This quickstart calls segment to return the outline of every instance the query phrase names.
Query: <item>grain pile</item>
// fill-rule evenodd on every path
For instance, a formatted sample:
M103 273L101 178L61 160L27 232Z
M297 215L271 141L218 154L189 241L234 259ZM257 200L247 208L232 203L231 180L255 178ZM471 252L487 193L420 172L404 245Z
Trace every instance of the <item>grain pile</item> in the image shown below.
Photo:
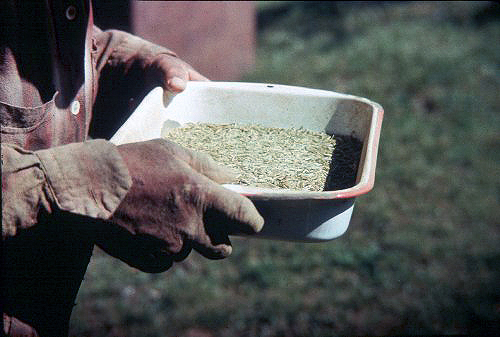
M272 128L255 125L219 124L196 123L177 128L170 129L164 136L168 139L188 148L208 154L216 161L233 169L239 173L236 183L249 186L279 188L313 191L322 191L329 171L332 155L335 145L335 139L325 134L303 129L294 129Z

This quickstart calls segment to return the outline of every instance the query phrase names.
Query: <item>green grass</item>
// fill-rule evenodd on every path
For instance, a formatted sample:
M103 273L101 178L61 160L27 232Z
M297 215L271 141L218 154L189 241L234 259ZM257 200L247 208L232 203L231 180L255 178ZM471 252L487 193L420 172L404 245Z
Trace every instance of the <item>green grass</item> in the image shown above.
M329 8L317 10L284 2L291 6L287 13L259 32L258 64L255 71L245 77L245 81L280 83L332 90L366 97L381 104L385 111L374 190L357 200L351 226L344 236L329 243L309 244L252 240L234 238L234 254L224 261L208 261L195 254L164 274L144 274L98 252L92 260L73 315L71 332L75 336L180 336L192 327L217 336L322 336L362 334L477 334L500 329L500 222L500 181L498 174L500 151L500 24L499 19L476 25L474 18L484 7L485 3L404 3L382 6L336 5L336 17L324 17Z

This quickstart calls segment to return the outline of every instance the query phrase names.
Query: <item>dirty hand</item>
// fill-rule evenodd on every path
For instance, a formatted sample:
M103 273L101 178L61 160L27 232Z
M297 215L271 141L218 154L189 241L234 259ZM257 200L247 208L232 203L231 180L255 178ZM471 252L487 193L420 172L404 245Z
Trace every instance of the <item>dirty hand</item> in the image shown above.
M129 234L122 234L100 243L101 248L133 266L145 271L156 272L168 269L174 261L181 260L187 256L192 248L207 258L216 259L227 257L232 249L228 235L235 232L244 233L256 233L263 227L263 220L250 200L217 184L228 180L231 176L229 171L216 163L209 157L189 150L169 141L159 139L150 141L117 146L126 163L133 181L132 187L110 220Z
M164 89L173 92L180 92L185 89L188 81L208 81L208 79L196 71L188 64L177 57L169 54L161 54L155 58L152 64L153 68L160 71L160 80Z

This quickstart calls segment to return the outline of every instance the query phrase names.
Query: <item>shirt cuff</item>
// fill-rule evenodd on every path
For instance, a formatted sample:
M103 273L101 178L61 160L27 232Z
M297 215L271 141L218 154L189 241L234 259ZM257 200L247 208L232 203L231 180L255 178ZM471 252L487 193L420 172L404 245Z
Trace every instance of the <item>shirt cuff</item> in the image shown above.
M88 142L70 144L51 149L35 151L41 163L48 182L48 191L52 196L55 203L60 209L73 213L100 219L108 219L116 209L127 193L132 184L128 170L115 145L105 140L93 140Z

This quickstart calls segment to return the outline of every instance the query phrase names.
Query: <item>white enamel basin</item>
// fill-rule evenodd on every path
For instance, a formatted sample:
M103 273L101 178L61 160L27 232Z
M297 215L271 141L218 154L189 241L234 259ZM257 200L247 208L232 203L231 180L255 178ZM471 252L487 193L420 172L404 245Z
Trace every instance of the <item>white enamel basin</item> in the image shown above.
M242 194L250 198L266 221L262 232L251 237L311 242L326 241L340 236L347 230L353 210L355 198L371 190L374 183L378 145L383 114L383 110L380 105L364 98L329 91L283 85L259 83L225 82L189 82L185 91L177 95L165 94L161 88L156 88L148 94L135 111L111 139L113 143L120 144L147 140L161 137L163 128L179 126L191 122L255 124L272 127L309 129L337 136L351 136L362 142L362 146L356 180L354 185L344 189L320 192L309 192L284 189L268 189L236 185L223 185L227 188Z

